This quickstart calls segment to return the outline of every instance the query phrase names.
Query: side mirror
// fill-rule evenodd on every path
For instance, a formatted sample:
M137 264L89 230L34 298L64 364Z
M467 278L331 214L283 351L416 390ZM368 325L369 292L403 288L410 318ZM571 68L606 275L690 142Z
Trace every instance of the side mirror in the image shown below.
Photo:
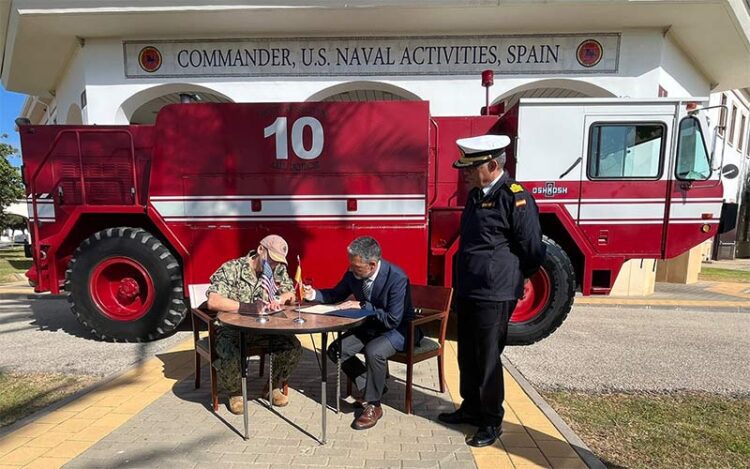
M719 109L720 113L717 125L713 128L713 135L710 155L709 156L709 164L712 171L718 171L722 169L726 142L726 117L729 110L727 104L718 105L695 109L691 111L694 114L712 109ZM710 126L709 116L705 113L705 118L701 123L701 127L705 127L704 131ZM717 147L719 138L722 138L722 145L720 158L717 158ZM723 134L723 138L719 136Z
M718 143L720 139L720 134L726 135L726 126L718 125L714 128L713 137L713 141L711 153L710 158L710 165L712 171L718 171L722 168L724 159L724 155L726 138L721 138L722 144L720 150L720 154L717 158L717 149Z
M15 119L15 123L17 127L21 127L27 125L31 125L31 120L26 117L19 117Z

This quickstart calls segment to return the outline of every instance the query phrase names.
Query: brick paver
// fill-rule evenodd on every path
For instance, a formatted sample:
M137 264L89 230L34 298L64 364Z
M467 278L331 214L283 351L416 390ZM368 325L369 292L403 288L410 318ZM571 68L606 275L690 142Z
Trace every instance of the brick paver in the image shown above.
M0 439L0 460L11 467L121 468L321 468L477 468L528 467L585 467L564 438L515 381L506 372L506 418L503 437L492 447L473 449L465 445L464 438L475 430L472 426L448 427L436 421L437 413L453 410L458 400L458 376L455 342L446 342L446 378L449 392L438 393L436 359L415 365L414 415L404 415L403 408L405 366L393 362L390 366L389 392L384 396L385 416L377 426L367 431L354 431L350 426L355 415L353 406L343 401L340 414L334 413L336 369L330 365L327 392L329 400L327 445L321 446L317 440L320 434L320 380L319 367L309 336L301 337L306 348L303 360L290 381L290 403L288 407L268 409L264 400L257 398L265 381L254 377L257 372L257 362L251 366L250 394L253 398L249 404L251 436L247 442L241 438L242 417L230 414L223 405L216 414L209 408L207 372L200 390L193 389L191 341L187 342L67 405L46 415Z
M748 301L750 297L750 286L746 283L701 281L688 285L682 284L657 283L653 294L645 297L618 297L602 296L576 297L575 305L602 305L635 306L696 308L714 309L719 308L728 308L746 310L750 308Z
M188 341L53 412L49 412L0 439L0 468L7 467L177 467L253 468L338 467L470 468L535 467L585 468L574 449L513 379L506 372L506 414L503 437L493 447L471 450L464 444L464 437L473 431L473 427L447 428L436 421L437 413L453 409L458 401L458 372L454 342L447 343L445 368L449 393L438 394L436 364L434 360L415 365L414 416L403 415L404 366L391 363L390 392L384 397L385 416L381 424L363 433L350 429L353 407L343 404L341 415L328 411L328 444L322 447L314 440L320 433L319 368L308 337L302 337L307 349L304 360L291 380L291 403L287 408L268 410L260 400L250 402L252 437L247 443L239 435L243 418L229 414L224 406L216 415L208 407L208 382L197 392L192 386L192 343ZM576 298L577 304L668 305L748 308L749 290L746 285L726 282L700 282L695 285L658 284L655 296L644 298ZM329 404L334 404L335 367L329 365ZM251 380L251 395L257 395L262 383L256 379Z
M395 363L390 366L392 377L384 399L385 415L376 427L367 431L356 431L350 428L355 409L347 402L342 402L342 412L338 415L332 410L328 412L327 445L321 446L316 439L320 436L320 373L317 360L311 350L306 350L302 362L290 380L290 403L288 407L268 409L264 400L256 398L249 403L251 437L246 443L237 432L242 432L242 417L229 414L224 404L215 415L208 407L208 381L204 380L201 390L195 390L191 379L178 382L174 388L126 423L68 464L66 468L114 467L173 467L183 461L213 463L219 468L240 463L248 467L265 467L269 465L282 465L286 467L356 467L360 468L401 467L402 462L424 461L424 465L411 467L442 467L448 463L455 463L453 467L475 467L469 447L463 444L463 429L447 428L436 422L436 414L454 409L450 395L437 392L437 366L435 360L416 365L414 401L415 414L409 417L402 412L405 368ZM329 366L329 381L327 391L330 406L334 405L336 371L334 366ZM258 396L265 380L253 377L250 381L250 396ZM254 376L258 365L254 364L250 366Z

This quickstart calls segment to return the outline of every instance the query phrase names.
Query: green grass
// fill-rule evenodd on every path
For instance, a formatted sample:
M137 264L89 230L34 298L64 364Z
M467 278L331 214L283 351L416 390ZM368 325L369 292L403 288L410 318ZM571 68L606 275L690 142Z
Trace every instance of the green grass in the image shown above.
M707 267L703 266L701 270L699 277L700 280L713 281L744 282L750 283L750 271L745 271L728 269Z
M750 467L750 398L733 398L704 394L682 393L664 395L640 394L595 394L558 391L543 394L547 400L596 454L610 467L647 468L721 468Z
M23 247L17 247L13 247L0 249L0 284L12 282L18 280L14 274L23 274L32 266L32 260L24 256Z
M0 427L9 425L67 396L91 383L93 378L81 376L73 376L58 374L21 374L0 372Z

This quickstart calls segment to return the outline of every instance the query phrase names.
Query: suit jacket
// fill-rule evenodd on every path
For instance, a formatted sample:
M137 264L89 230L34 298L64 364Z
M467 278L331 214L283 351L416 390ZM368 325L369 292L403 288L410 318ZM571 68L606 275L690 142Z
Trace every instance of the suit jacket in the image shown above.
M361 303L363 309L374 311L375 315L360 327L371 329L373 332L385 335L397 351L405 351L408 320L412 320L415 316L411 300L409 280L405 273L401 269L385 260L381 260L380 269L373 285L369 302L363 297L362 288L363 280L357 279L351 272L347 271L339 283L334 287L330 289L317 290L315 300L324 304L337 303L343 301L351 295ZM421 339L419 331L416 338L417 343Z

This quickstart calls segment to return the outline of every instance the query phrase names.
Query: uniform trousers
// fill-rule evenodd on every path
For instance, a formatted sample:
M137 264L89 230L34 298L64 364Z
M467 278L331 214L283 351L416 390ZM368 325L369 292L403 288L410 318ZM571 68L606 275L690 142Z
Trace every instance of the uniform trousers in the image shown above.
M359 390L364 390L364 400L368 402L380 401L382 397L387 373L387 360L397 352L387 337L380 332L369 330L366 326L357 328L341 337L341 341L335 340L328 349L328 357L335 362L341 350L342 370L355 384ZM355 354L363 352L366 360L364 365Z
M481 426L501 426L504 414L502 405L504 398L504 385L501 355L506 343L509 318L516 305L516 300L499 302L478 300L469 298L458 298L456 303L458 315L458 360L460 375L460 393L463 399L461 410L476 418Z
M280 387L282 382L287 381L301 359L303 352L299 340L294 336L258 334L244 333L246 350L253 348L262 350L272 355L273 387ZM239 332L236 328L217 325L216 329L217 333L216 350L218 358L214 363L217 373L219 388L231 394L238 394L241 390L241 365L239 343Z

